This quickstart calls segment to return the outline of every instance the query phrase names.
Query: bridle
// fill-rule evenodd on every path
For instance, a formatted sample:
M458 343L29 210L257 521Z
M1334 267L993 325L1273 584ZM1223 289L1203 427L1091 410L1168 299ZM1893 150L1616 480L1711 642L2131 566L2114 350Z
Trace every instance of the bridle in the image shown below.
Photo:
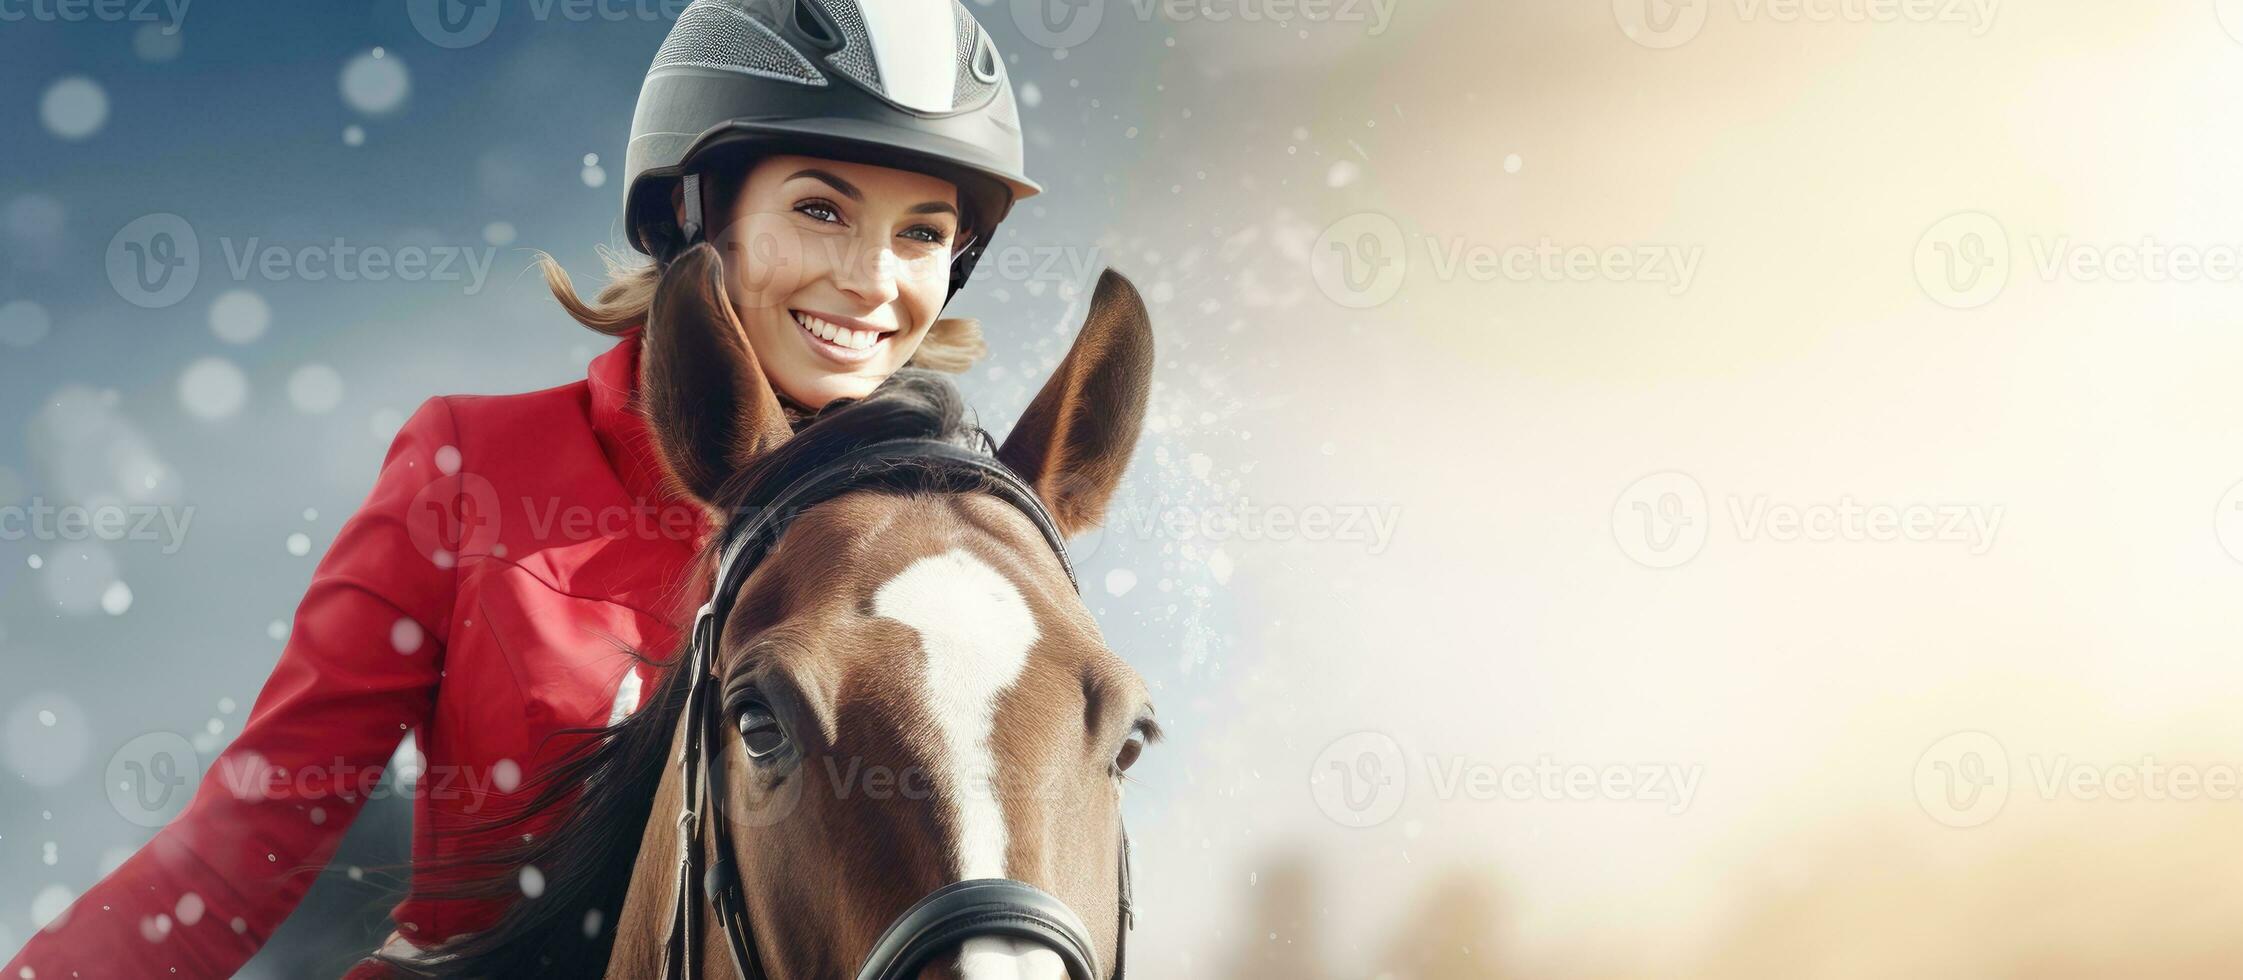
M739 588L798 514L846 492L869 489L991 494L1020 510L1037 526L1079 592L1063 535L1035 491L993 455L930 439L897 439L857 448L821 464L727 527L712 594L695 616L687 669L691 671L682 719L687 728L679 758L684 800L679 819L681 846L674 915L664 954L664 977L674 980L702 975L697 957L704 909L690 885L698 879L727 938L734 968L746 980L764 980L726 818L723 774L706 735L722 729L721 707L708 691L717 644ZM1094 943L1080 919L1061 900L1023 881L986 877L950 883L915 903L888 927L859 970L856 980L909 980L938 954L972 937L1003 936L1034 942L1057 953L1073 980L1101 980ZM1112 978L1124 978L1126 939L1133 924L1128 836L1124 829L1118 843L1119 918ZM704 850L714 851L706 868Z

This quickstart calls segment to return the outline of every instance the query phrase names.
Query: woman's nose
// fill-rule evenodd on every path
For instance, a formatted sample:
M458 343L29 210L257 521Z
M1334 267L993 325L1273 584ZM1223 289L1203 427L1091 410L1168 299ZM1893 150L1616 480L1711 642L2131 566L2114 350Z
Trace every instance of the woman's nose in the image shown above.
M898 259L892 248L884 244L874 244L852 249L851 257L836 271L835 282L838 287L864 303L868 309L876 309L896 299L899 294L898 273Z

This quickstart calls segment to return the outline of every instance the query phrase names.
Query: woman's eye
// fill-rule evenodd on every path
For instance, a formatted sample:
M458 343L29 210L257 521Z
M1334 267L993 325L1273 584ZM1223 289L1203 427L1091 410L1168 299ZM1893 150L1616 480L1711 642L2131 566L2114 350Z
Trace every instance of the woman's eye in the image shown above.
M799 204L796 209L800 213L822 222L837 223L841 220L837 210L828 202L820 200L815 200Z
M1140 731L1131 734L1118 753L1114 763L1113 771L1117 775L1128 770L1137 761L1145 746L1145 736Z
M760 759L765 758L777 752L785 746L787 739L785 732L769 709L763 705L752 704L738 711L738 729L744 744L751 758Z
M908 230L903 233L905 237L930 245L941 245L946 243L948 236L939 229L929 226L920 226Z

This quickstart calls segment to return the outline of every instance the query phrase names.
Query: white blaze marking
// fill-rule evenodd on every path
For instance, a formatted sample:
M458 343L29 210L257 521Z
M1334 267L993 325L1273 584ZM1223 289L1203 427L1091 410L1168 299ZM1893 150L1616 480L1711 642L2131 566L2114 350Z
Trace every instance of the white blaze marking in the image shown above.
M1006 937L984 936L968 939L963 945L958 965L961 976L966 980L1066 980L1067 972L1056 952L1029 941Z
M923 675L927 712L940 738L939 756L930 760L932 781L953 807L957 837L954 850L961 879L1005 877L1008 834L1003 807L993 792L994 763L990 740L998 699L1017 681L1038 634L1034 618L1017 589L991 566L963 550L956 549L915 562L877 590L874 601L875 614L899 621L918 633L925 656Z
M953 4L947 0L900 0L896 2L861 4L882 86L889 97L906 106L924 111L949 111L955 106L957 32Z

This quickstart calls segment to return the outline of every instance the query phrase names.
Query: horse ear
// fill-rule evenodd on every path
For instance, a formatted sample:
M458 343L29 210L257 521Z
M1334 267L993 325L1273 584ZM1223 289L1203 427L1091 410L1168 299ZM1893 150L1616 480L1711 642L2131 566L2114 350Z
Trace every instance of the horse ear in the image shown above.
M997 454L1000 459L1033 486L1066 535L1072 536L1096 524L1104 515L1135 448L1147 405L1153 365L1153 340L1149 318L1137 291L1125 278L1109 269L1100 275L1086 322L1067 355L1025 412Z
M648 315L641 361L642 412L646 414L665 468L677 487L705 505L712 504L721 483L750 461L789 438L792 433L780 404L726 296L721 258L712 246L702 242L676 258L659 283Z

